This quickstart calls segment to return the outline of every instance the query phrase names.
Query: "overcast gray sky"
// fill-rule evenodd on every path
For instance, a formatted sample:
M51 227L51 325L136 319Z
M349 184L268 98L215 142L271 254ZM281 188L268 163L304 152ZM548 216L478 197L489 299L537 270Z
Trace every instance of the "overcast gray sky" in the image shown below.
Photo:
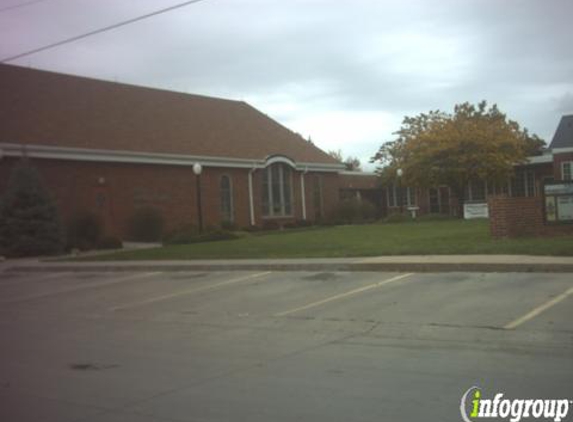
M512 118L549 142L562 114L573 113L573 0L205 0L198 3L112 31L10 62L14 64L135 84L246 101L293 130L311 139L324 150L342 150L344 155L358 156L364 164L399 127L403 117L435 109L450 111L457 102L486 100L496 104ZM179 0L0 0L0 59L178 3Z

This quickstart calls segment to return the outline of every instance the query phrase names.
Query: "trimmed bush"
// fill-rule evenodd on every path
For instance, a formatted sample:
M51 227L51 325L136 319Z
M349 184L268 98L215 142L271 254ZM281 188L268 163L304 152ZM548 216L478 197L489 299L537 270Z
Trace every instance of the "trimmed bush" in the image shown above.
M17 257L47 255L57 254L63 251L64 245L64 235L60 217L55 203L43 185L39 173L25 158L15 165L11 172L6 191L0 202L0 255L11 257Z
M100 239L97 245L97 249L122 249L123 247L122 241L119 238L111 236L107 236Z
M163 244L182 244L193 243L193 239L194 239L199 235L199 231L197 226L192 225L185 225L173 230L165 235L162 240Z
M89 211L83 210L73 215L69 222L67 230L67 248L69 249L90 250L96 248L101 236L102 230L101 222L97 216Z
M164 222L163 215L157 208L149 207L143 207L135 210L129 221L129 229L128 229L130 240L145 242L155 242L161 240L163 232Z
M416 220L421 221L442 221L457 220L460 218L458 217L451 216L447 214L432 213L427 214L421 215L416 218Z
M221 222L221 229L228 231L236 231L238 227L237 226L233 221L226 220Z
M235 233L223 230L216 230L211 232L202 234L203 235L198 236L198 241L200 242L230 240L239 239L241 236L235 234Z
M401 223L412 222L414 221L411 216L409 212L404 212L406 213L400 214L401 213L392 214L383 219L382 222L391 224L396 223Z
M190 244L194 243L216 241L237 239L242 237L232 232L216 228L210 229L203 233L199 233L195 226L186 226L172 233L164 238L163 243L166 245L171 245Z
M284 229L288 229L290 230L295 229L299 229L311 227L314 225L313 222L306 220L299 219L297 220L285 223L283 226Z
M249 233L256 233L261 231L262 229L261 227L254 225L250 225L242 228L242 231Z
M374 220L376 213L375 205L366 200L360 200L353 198L354 199L345 200L340 202L337 208L331 217L331 220L336 224L352 224L369 222Z
M264 220L262 225L262 229L266 231L274 230L278 230L281 229L281 224L276 220Z

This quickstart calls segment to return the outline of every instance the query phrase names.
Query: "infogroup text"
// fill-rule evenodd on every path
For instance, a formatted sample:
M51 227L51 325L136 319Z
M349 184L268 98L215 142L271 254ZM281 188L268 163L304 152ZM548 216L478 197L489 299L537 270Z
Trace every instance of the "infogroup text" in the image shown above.
M568 399L510 399L504 398L504 393L498 393L494 395L493 399L487 399L482 397L482 390L475 386L468 389L463 395L461 400L460 409L462 419L466 422L470 422L485 418L494 418L507 419L511 422L518 422L524 419L544 419L559 422L566 418L569 412L570 407L573 407L573 401Z

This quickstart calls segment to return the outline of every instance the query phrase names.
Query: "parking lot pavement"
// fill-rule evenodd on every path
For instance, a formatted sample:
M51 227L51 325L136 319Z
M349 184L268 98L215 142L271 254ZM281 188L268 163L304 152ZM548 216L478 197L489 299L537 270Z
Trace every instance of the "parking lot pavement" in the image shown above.
M141 272L0 273L0 421L293 421L348 421L423 420L460 421L460 399L467 389L477 384L488 397L500 392L512 398L573 398L573 274L424 273L239 271L235 272Z

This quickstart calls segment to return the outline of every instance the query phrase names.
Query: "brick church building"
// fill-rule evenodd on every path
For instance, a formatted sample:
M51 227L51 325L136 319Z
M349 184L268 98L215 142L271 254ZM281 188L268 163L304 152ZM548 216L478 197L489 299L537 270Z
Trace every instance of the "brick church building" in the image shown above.
M339 202L339 179L345 166L314 145L244 102L181 93L67 75L7 65L0 65L0 194L4 190L12 165L25 154L39 171L66 219L78 212L87 210L96 213L103 223L106 233L124 237L129 219L138 207L155 207L163 214L167 231L197 223L200 212L205 226L231 222L240 227L274 225L302 220L317 221L332 211ZM200 176L195 174L196 164L202 166ZM198 188L201 204L198 208Z

